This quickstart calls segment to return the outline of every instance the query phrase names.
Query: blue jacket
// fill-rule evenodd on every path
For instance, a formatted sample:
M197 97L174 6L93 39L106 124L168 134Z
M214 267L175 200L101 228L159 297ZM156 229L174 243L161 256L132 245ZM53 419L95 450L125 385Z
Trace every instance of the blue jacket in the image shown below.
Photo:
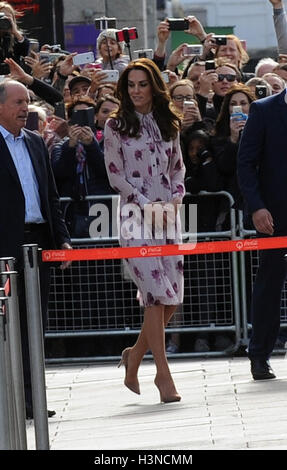
M251 105L247 122L243 132L238 155L238 180L242 195L247 204L248 212L251 214L262 208L267 208L272 215L276 232L285 232L287 228L287 105L286 90L278 94L255 101Z

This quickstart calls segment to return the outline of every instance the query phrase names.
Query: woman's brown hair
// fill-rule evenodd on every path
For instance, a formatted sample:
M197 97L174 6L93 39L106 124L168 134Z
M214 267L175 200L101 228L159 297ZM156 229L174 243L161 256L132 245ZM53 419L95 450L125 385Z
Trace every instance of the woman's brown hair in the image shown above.
M153 106L152 110L154 118L160 130L163 140L167 141L175 139L179 130L180 124L180 119L176 112L171 109L170 102L171 102L169 93L165 83L162 78L160 71L154 62L146 58L142 58L137 60L131 61L122 73L118 82L116 95L120 102L119 110L111 115L117 122L117 128L120 134L132 137L140 137L140 121L135 111L135 108L128 92L128 79L129 73L133 70L141 70L145 72L147 76L152 89L153 101Z
M247 98L250 104L256 99L253 93L250 88L243 84L238 84L230 88L224 97L219 115L216 121L215 130L215 135L219 137L226 137L230 135L230 116L229 105L232 98L235 93L243 93Z

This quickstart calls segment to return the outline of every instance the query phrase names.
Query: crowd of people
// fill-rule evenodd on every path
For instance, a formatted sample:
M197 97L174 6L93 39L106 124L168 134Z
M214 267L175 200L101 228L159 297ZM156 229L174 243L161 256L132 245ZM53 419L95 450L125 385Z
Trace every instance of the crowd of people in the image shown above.
M6 2L0 2L0 10L11 20L11 42L2 64L9 68L7 77L26 86L30 96L29 117L25 128L40 134L47 146L51 165L59 195L71 197L75 202L65 208L65 219L71 237L88 237L91 220L89 213L90 203L84 200L89 195L97 196L120 193L122 202L136 201L142 211L146 201L181 203L185 192L196 194L202 191L227 191L233 196L235 209L244 209L244 204L237 178L237 160L241 137L246 124L251 104L265 97L281 93L287 86L287 19L282 0L268 0L273 6L274 23L278 44L278 56L262 58L251 73L244 70L250 58L240 38L233 34L223 36L219 45L212 33L207 34L196 16L187 16L186 42L167 55L167 44L171 33L168 19L160 22L157 28L157 43L152 59L131 59L124 51L124 43L118 40L117 29L102 30L97 39L97 57L94 62L81 65L73 64L78 52L69 53L65 51L55 54L51 45L42 45L40 52L33 51L29 40L17 25L15 10ZM139 393L137 370L143 356L151 344L157 367L156 383L164 402L181 400L170 376L164 353L164 328L182 299L182 259L173 258L174 264L153 265L148 267L129 260L129 268L142 296L147 311L143 328L135 347L124 350L122 359L127 371L125 383L133 391ZM229 227L228 209L224 202L210 199L198 203L197 232L221 231ZM189 35L196 38L203 47L200 55L186 55ZM151 273L151 279L157 290L156 297L146 280L147 268ZM151 165L141 157L148 147L151 156ZM110 79L109 70L118 71L119 82ZM197 351L209 350L208 343L200 341ZM159 272L164 272L168 279L161 288ZM134 153L134 168L130 162L129 151ZM177 351L179 345L170 343L172 353ZM253 228L252 221L247 219L248 228ZM159 324L153 323L156 317L161 319ZM174 155L173 164L168 160ZM167 157L161 161L162 153ZM159 330L159 336L152 335Z
M181 144L186 170L186 190L194 194L202 190L213 191L226 190L233 196L236 208L242 208L242 202L236 176L236 157L241 134L246 122L251 101L280 92L286 87L287 69L284 45L287 33L280 33L286 15L281 2L270 0L274 5L274 15L276 32L279 39L277 61L273 58L262 58L255 67L254 73L243 72L249 57L239 38L234 35L226 36L224 45L216 45L212 33L206 34L199 20L193 16L188 17L189 28L186 32L187 41L167 56L166 47L170 34L169 24L167 20L160 22L157 28L157 45L152 60L168 78L167 88L170 95L171 105L181 118L180 130ZM95 62L80 66L73 65L73 57L78 53L54 54L50 45L43 45L40 50L49 52L49 62L38 53L29 50L29 39L22 35L15 42L15 50L5 61L9 66L11 76L28 86L30 97L30 112L38 114L36 131L40 133L48 147L57 186L60 196L69 196L77 201L86 195L114 194L107 177L104 161L104 133L105 123L110 114L117 111L119 104L115 82L108 82L105 70L118 70L120 75L130 62L129 56L124 54L124 43L117 41L116 29L108 29L101 32L97 40L98 57ZM228 226L228 220L224 215L225 207L218 203L216 207L213 202L199 204L198 231L222 230ZM87 236L89 206L76 202L67 212L67 222L72 237ZM201 55L186 57L185 50L189 35L195 36L204 47ZM93 122L81 127L73 119L77 111L92 108ZM234 106L241 107L241 114L234 113ZM20 57L18 50L20 42L22 49ZM209 205L212 209L212 218Z

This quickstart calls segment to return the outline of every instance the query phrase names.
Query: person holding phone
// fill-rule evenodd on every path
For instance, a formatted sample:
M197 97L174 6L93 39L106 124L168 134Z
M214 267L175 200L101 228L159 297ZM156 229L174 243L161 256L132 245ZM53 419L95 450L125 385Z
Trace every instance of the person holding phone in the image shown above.
M237 84L228 90L223 100L222 107L215 125L215 134L212 139L212 146L214 157L216 161L219 172L223 180L223 185L222 189L230 193L234 199L236 208L242 208L242 200L237 180L237 157L241 135L246 124L250 106L253 101L255 101L255 97L249 88L243 84ZM222 223L222 229L227 229L226 224L230 222L227 216ZM226 207L227 214L230 207ZM222 211L225 212L225 207Z
M178 210L184 195L184 177L185 171L180 146L179 136L180 118L171 107L168 91L157 66L146 57L130 62L119 79L117 92L120 103L119 109L105 124L105 160L110 184L120 196L120 246L138 246L147 247L156 245L180 243L181 238L180 218ZM122 354L122 362L126 370L124 384L135 393L140 394L140 387L138 379L138 370L146 351L151 350L156 364L156 376L154 382L159 391L161 402L174 402L182 399L177 391L168 364L165 351L165 328L183 299L183 256L171 257L131 258L126 261L131 276L139 291L139 299L144 308L144 319L139 337L133 346L125 349ZM132 228L129 223L130 211L134 214L132 226L136 233L131 232ZM159 221L156 217L156 213L162 214Z
M85 96L71 103L67 107L67 114L69 122L69 127L68 136L59 143L55 145L51 153L51 162L57 186L60 196L68 196L75 199L75 203L70 205L66 213L66 221L72 237L89 237L89 203L80 201L87 195L100 195L113 193L108 180L104 160L104 154L96 138L95 119L93 123L89 122L88 114L93 110L93 117L96 110L96 103L89 96ZM81 120L77 121L77 112L81 112ZM83 114L86 114L86 122L83 121Z
M30 41L24 34L19 27L17 23L17 17L21 16L21 13L14 9L12 5L6 1L0 1L0 13L4 13L5 17L9 19L11 27L8 31L0 31L0 38L4 40L5 35L5 48L2 42L1 49L1 58L0 62L4 62L4 58L11 58L20 64L21 62L21 58L28 55L30 45Z
M201 117L197 101L195 97L194 89L191 80L186 79L176 81L169 89L171 98L173 104L177 110L182 115L181 128L182 131L193 125L196 121L201 121Z
M113 69L118 70L121 74L128 64L130 60L128 56L123 54L123 43L118 41L116 35L117 29L110 28L105 30L101 31L97 39L97 48L99 56L95 63L100 65L103 70Z
M196 97L198 102L201 115L203 120L207 119L215 124L215 122L220 112L223 100L229 89L240 82L240 73L238 69L234 64L219 59L216 61L206 61L206 70L201 75L199 79L200 81L200 86ZM213 96L210 98L211 91Z

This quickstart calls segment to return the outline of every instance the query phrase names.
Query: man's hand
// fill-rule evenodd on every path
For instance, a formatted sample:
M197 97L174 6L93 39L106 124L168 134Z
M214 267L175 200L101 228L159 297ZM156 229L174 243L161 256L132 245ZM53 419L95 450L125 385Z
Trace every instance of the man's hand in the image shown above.
M269 0L269 2L273 5L274 9L277 9L284 8L284 6L282 0Z
M189 22L189 28L186 32L195 36L201 41L205 40L205 39L207 35L203 27L198 19L194 16L188 16L187 18Z
M26 56L24 60L25 60L25 64L26 64L32 69L32 73L35 78L39 78L40 79L48 77L50 73L52 68L52 64L49 63L44 60L40 60L39 55L32 51L31 52L32 56Z
M66 56L64 60L59 62L57 68L60 74L67 77L69 75L77 68L73 63L73 57L78 54L75 52L71 54Z
M252 217L253 223L257 231L268 235L273 235L274 231L273 219L271 214L267 209L263 208L256 211L252 214Z
M33 77L24 71L21 66L17 64L14 60L10 58L5 58L4 62L9 65L10 71L10 78L16 80L17 80L26 85L31 85L33 82Z
M60 269L63 270L67 269L72 263L72 261L67 261L63 262L60 266ZM68 243L64 243L61 245L61 249L64 250L71 250L73 249L71 245Z
M92 72L90 76L89 77L91 80L91 84L88 92L89 96L93 97L93 96L97 91L99 87L100 86L106 83L104 79L108 78L107 77L107 75L105 71L104 70L96 69L90 69Z
M175 71L176 67L186 59L186 57L184 54L185 47L187 46L187 43L183 43L174 50L171 54L168 61L166 68L172 71Z

